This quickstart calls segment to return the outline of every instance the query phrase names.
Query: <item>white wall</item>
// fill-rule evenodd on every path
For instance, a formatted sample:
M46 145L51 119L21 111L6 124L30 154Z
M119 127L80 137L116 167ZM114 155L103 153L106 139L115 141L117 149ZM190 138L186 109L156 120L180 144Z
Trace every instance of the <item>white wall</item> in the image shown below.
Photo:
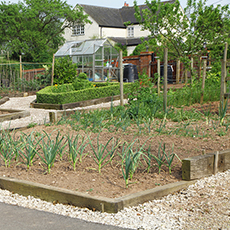
M105 37L126 37L126 32L127 34L125 27L124 29L120 28L111 28L103 27L102 30L102 35L103 39Z
M134 29L134 37L147 37L147 36L152 34L147 30L142 31L141 28L142 30L142 26L140 25L133 25ZM128 35L128 29L127 31L127 37Z
M63 37L64 37L66 41L75 41L79 40L81 41L94 38L100 38L100 29L97 23L89 16L88 19L93 23L91 24L86 24L85 27L85 34L83 35L73 36L72 33L72 29L70 28L66 28L64 31Z
M127 49L127 56L131 55L136 47L137 46L128 46Z

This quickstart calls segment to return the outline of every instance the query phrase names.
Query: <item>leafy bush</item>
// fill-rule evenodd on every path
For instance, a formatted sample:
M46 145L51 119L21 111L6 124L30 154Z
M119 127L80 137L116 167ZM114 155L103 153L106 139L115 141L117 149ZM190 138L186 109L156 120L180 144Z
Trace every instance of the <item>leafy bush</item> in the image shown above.
M72 84L67 84L59 85L55 84L54 86L51 86L51 92L54 93L59 93L70 92L75 90Z
M156 93L156 89L153 88L154 84L150 81L150 79L147 74L143 73L139 78L139 81L135 82L132 90L129 94L128 98L129 104L127 111L128 115L129 114L130 118L142 118L147 117L151 118L154 117L158 109L162 108L162 98L159 98Z
M76 77L77 75L77 65L73 63L70 57L67 57L63 58L59 58L55 60L54 77L54 84L61 84L72 83ZM50 68L52 68L51 66Z
M161 108L162 108L163 103L161 98L158 97L155 91L150 88L146 87L141 87L136 94L130 94L128 98L129 104L127 111L128 115L129 113L130 118L144 118L146 117L153 118L158 110Z
M80 90L89 88L93 88L93 83L89 81L88 82L87 75L85 73L81 72L76 79L75 79L73 83L73 88L74 86L75 90Z
M111 86L94 88L90 88L76 91L66 92L54 93L52 92L52 88L53 87L49 86L37 92L37 102L40 103L61 104L71 103L81 101L90 100L98 98L108 97L110 96L119 95L120 93L120 89L119 85L113 85ZM126 94L130 91L132 87L132 83L127 83L125 84L124 85L124 94Z
M196 103L200 103L201 91L202 79L197 79L199 80L194 81L192 85L184 87L175 91L171 90L168 91L168 105L176 107L184 106L188 106ZM215 74L217 73L208 72L206 78L204 92L204 96L203 100L204 102L213 101L218 101L220 97L220 85L221 74Z

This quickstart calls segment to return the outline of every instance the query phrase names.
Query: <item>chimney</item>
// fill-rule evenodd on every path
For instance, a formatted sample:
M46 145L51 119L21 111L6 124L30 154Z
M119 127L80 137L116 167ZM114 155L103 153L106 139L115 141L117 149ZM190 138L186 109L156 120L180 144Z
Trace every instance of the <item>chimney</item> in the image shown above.
M130 4L126 3L126 0L124 3L124 7L129 7L129 5Z

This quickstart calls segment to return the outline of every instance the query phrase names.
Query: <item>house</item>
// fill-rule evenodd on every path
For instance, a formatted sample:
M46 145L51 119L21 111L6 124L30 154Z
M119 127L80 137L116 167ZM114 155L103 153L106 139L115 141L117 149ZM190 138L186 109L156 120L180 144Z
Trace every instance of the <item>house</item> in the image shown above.
M64 38L68 41L75 41L79 40L83 41L88 39L101 38L109 38L111 41L122 44L127 46L128 56L132 53L136 46L141 43L141 38L145 37L146 38L151 35L150 31L146 30L143 31L141 26L136 19L134 15L135 11L134 6L130 6L125 2L124 6L118 9L114 8L104 7L89 5L80 4L83 8L85 13L89 15L89 19L93 24L78 25L71 29L67 28L64 32ZM140 5L140 11L148 7L145 5ZM129 25L125 24L130 21ZM168 1L173 3L174 1Z

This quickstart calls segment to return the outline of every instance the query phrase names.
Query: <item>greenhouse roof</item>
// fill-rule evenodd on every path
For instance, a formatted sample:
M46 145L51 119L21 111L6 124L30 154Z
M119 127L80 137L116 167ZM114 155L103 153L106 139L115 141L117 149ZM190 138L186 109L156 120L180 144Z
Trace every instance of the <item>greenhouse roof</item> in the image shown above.
M108 41L107 39L95 39L93 40L77 41L73 41L67 42L55 53L55 57L68 56L89 55L91 55L97 52L97 50L101 47L106 43L111 45Z

